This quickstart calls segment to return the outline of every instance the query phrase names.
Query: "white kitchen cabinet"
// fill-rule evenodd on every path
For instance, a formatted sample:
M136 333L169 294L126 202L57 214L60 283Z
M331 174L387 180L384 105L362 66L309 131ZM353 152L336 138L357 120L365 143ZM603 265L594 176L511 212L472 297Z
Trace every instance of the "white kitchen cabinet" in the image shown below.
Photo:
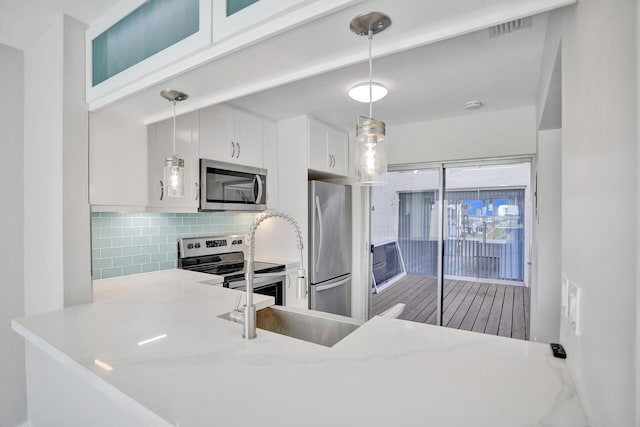
M147 157L148 177L148 206L159 210L172 209L183 209L189 211L196 211L199 205L199 111L176 117L176 153L173 152L173 118L149 126L147 131L148 139ZM183 197L168 197L166 184L164 180L164 159L176 154L184 160L184 171L185 189Z
M348 160L348 138L347 134L309 117L308 124L308 133L309 155L308 164L310 170L332 175L345 177L349 175Z
M142 82L146 79L158 79L154 76L174 63L187 61L195 53L211 46L212 9L210 0L194 0L179 2L153 2L136 0L119 2L96 19L86 31L85 44L86 60L86 98L92 110L113 101L113 93L120 93L119 97L130 95L136 89L122 90L128 85Z
M267 209L278 209L278 151L277 130L277 126L275 122L264 120L263 123L263 141L264 163L264 168L267 169Z
M263 151L263 120L258 117L225 105L218 105L201 110L200 128L200 157L208 159L256 167L264 168Z
M110 112L102 110L97 112L91 112L89 116L89 188L90 202L93 210L110 210L143 211L147 203L147 128L137 120Z

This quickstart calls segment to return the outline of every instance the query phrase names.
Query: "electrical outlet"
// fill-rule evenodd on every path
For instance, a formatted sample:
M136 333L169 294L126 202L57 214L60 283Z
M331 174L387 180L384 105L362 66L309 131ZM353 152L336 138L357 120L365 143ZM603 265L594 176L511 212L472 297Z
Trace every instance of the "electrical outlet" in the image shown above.
M573 330L577 337L580 333L580 303L581 291L574 282L569 281L568 286L568 310L570 323Z

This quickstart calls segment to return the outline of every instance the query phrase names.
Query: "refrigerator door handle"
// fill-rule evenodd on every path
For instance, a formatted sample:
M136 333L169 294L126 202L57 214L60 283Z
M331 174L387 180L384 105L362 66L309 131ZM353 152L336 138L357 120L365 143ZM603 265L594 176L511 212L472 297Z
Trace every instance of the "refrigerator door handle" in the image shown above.
M351 277L350 276L338 282L337 282L325 285L320 285L322 286L315 285L315 289L317 293L318 292L326 290L340 286L350 281Z
M320 256L322 248L323 240L323 228L322 213L320 205L320 197L316 195L315 202L317 213L319 228L319 235L318 252L316 258L316 262L315 271L317 272L319 268Z

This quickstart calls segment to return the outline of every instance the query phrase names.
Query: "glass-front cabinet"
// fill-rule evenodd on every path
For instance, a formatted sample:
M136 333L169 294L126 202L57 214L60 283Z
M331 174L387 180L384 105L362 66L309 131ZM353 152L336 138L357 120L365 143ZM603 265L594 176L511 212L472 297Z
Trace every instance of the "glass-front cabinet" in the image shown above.
M308 19L343 4L349 4L356 0L340 0L327 3L317 0L136 0L127 2L120 2L106 14L93 23L86 33L87 74L87 100L91 109L96 108L127 94L122 90L132 85L131 91L136 91L174 76L261 39L295 25L297 19ZM285 15L295 11L298 17L293 19L281 19Z
M135 2L120 2L91 26L86 33L86 50L87 56L86 67L87 99L89 103L94 100L103 97L133 81L141 79L161 68L187 57L211 44L211 16L212 0L139 0Z

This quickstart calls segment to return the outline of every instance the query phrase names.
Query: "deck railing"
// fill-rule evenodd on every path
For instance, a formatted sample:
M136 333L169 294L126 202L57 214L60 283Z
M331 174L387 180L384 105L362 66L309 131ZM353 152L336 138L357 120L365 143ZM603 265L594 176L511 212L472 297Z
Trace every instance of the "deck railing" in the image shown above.
M520 281L524 281L524 190L510 190L447 191L447 205L451 207L445 231L444 256L444 276ZM437 275L437 233L430 229L434 224L431 216L436 214L433 208L437 195L435 191L400 193L398 240L408 274L431 276ZM499 217L487 214L487 210L484 206L478 216L467 215L468 198L475 196L487 206L489 200L505 200L508 206L520 206L518 213Z

